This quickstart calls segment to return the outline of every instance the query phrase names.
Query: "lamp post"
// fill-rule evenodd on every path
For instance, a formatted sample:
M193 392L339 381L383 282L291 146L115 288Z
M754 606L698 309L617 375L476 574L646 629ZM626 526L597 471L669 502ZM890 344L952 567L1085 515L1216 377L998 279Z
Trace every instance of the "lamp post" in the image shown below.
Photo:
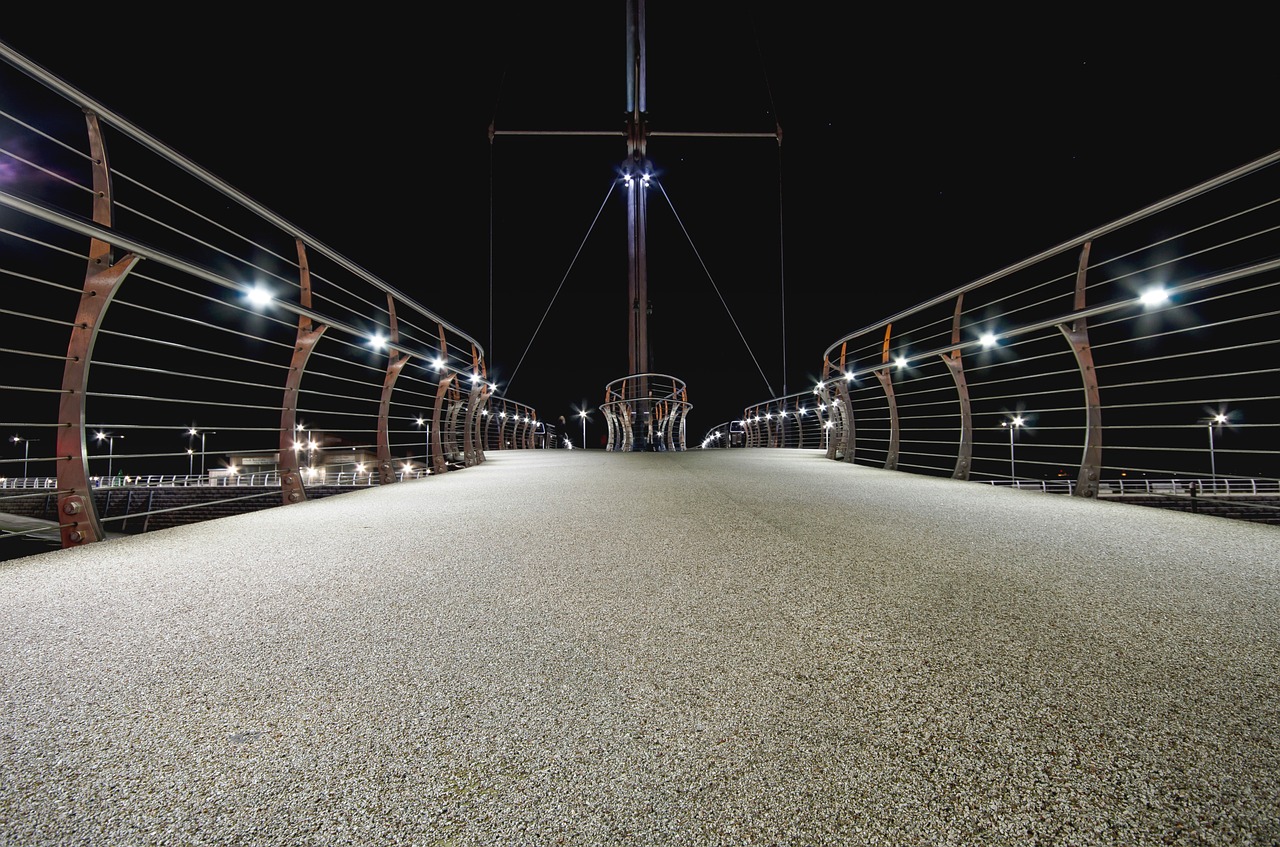
M1211 467L1211 476L1213 488L1216 492L1216 474L1215 443L1214 428L1220 426L1228 420L1226 414L1218 413L1209 421L1207 427L1208 431L1209 447Z
M109 485L112 474L113 446L115 438L124 439L123 435L114 435L98 432L96 438L100 444L105 439L108 444L108 472L107 477Z
M40 439L31 439L23 438L17 435L13 435L9 440L16 444L21 442L24 446L23 478L26 479L28 475L29 445L34 441L38 441Z
M582 430L582 446L585 450L587 445L585 430L587 419L587 413L585 409L578 412L581 420Z
M1024 418L1019 415L1014 415L1010 421L1001 423L1002 427L1008 427L1010 438L1010 480L1016 480L1016 473L1014 445L1014 437L1015 430L1021 427L1024 423Z
M201 474L202 478L206 472L206 439L208 435L213 434L217 435L216 431L199 431L193 427L188 430L189 440L196 435L199 435L201 439ZM189 462L189 476L193 471L193 460ZM193 449L189 445L188 452L190 458L193 454Z

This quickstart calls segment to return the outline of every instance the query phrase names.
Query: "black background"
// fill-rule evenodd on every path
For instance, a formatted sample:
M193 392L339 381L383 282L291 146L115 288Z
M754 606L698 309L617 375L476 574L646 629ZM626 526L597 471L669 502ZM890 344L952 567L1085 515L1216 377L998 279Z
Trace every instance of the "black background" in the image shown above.
M841 336L1274 150L1274 71L1262 24L1222 11L1197 19L1099 17L1079 7L1027 17L909 7L887 12L814 4L652 2L648 6L649 115L652 129L770 132L780 123L784 143L747 139L650 140L649 152L673 206L650 194L650 275L654 369L686 380L693 403L689 440L758 401L811 386L826 347ZM623 130L625 117L625 6L620 2L436 4L411 12L376 3L324 15L232 6L158 14L153 7L80 17L51 4L0 24L0 39L480 340L500 390L549 419L600 403L606 382L626 374L626 241L620 196L600 207L626 150L623 138L489 138L488 129ZM595 413L590 440L602 431Z

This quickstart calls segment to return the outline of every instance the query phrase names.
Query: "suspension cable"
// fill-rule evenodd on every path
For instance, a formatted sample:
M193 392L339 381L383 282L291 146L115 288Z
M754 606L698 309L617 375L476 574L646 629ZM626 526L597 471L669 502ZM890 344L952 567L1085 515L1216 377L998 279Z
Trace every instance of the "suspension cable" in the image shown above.
M771 396L776 394L739 326L694 243L688 231L673 204L662 183L656 179L651 180L657 184L682 231L683 231L690 246L702 267L713 289L719 298L739 336L760 373Z
M562 278L545 311L510 377L506 378L506 389L509 390L515 376L532 346L566 281L597 223L604 208L612 194L617 183L617 179L611 179L609 188L589 227Z

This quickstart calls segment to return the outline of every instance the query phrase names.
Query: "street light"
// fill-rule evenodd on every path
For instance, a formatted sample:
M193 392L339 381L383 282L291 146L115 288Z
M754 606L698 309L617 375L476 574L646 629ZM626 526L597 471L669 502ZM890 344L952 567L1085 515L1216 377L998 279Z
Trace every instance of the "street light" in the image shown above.
M1207 424L1211 465L1211 476L1214 490L1216 491L1216 476L1215 443L1214 432L1215 426L1220 426L1227 421L1227 414L1219 413L1213 416Z
M420 416L416 420L416 424L420 427L425 427L424 464L429 465L430 455L430 428L424 417Z
M1021 415L1014 415L1010 422L1002 422L1001 427L1008 427L1010 436L1010 476L1011 480L1016 480L1015 465L1014 442L1014 432L1024 424L1025 420Z
M108 443L109 447L108 456L108 471L107 478L109 482L112 475L113 444L115 439L124 439L123 435L114 435L98 432L96 438L100 444L105 439Z
M198 431L193 426L188 432L188 436L200 435L201 441L201 476L203 477L206 472L206 439L209 434L217 434L216 431ZM192 449L189 447L188 454L192 454Z
M24 447L23 479L27 479L28 474L29 445L34 441L39 441L39 439L29 439L23 438L17 435L13 435L9 440L14 443L23 443Z
M578 414L581 420L582 430L582 446L585 450L587 445L586 438L585 429L588 416L587 412L584 408Z

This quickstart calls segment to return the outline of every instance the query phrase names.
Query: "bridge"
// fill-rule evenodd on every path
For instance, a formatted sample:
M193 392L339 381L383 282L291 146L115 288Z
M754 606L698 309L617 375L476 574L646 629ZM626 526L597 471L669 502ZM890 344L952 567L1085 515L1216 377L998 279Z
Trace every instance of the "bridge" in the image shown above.
M742 412L685 441L694 407L680 379L638 368L605 389L599 413L612 424L606 450L550 450L574 435L492 381L483 343L443 315L463 308L464 291L444 288L430 307L376 276L2 43L6 181L0 188L0 270L6 281L0 368L6 438L0 544L21 554L0 565L4 778L0 785L0 831L9 843L725 844L1266 844L1280 840L1280 641L1276 571L1277 395L1277 152L834 340L813 356L820 379L795 394L740 398ZM132 491L192 491L186 502L133 507ZM648 413L655 454L632 450L637 416ZM56 549L29 556L18 546L52 532ZM1117 502L1140 494L1181 511ZM1229 501L1233 519L1200 513Z
M1084 498L1032 493L829 461L817 450L762 449L651 454L592 451L504 451L468 470L43 554L0 567L5 779L0 785L0 832L20 844L726 844L1270 844L1280 837L1280 604L1274 527Z

